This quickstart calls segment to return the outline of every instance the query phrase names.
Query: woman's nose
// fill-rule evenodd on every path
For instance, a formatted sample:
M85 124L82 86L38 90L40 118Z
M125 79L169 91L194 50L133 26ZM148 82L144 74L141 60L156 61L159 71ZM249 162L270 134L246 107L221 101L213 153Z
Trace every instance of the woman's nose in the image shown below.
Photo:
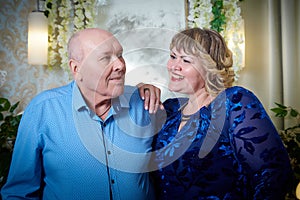
M170 59L167 64L168 71L169 70L173 71L177 70L181 70L181 66L179 60L171 59L173 60Z

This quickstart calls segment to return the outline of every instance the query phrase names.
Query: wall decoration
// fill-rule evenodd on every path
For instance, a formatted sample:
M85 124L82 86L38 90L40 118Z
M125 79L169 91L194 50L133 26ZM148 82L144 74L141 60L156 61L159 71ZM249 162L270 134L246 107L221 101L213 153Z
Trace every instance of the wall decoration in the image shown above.
M188 27L193 27L208 28L213 29L219 32L225 39L227 43L233 54L233 68L236 74L236 81L239 77L238 72L244 68L245 64L245 44L244 25L244 21L241 15L240 0L185 0L186 9L186 21Z
M12 1L0 0L0 56L1 64L0 69L6 72L5 81L0 89L0 96L9 99L13 103L20 101L20 104L15 112L19 112L23 110L31 99L37 94L43 90L63 85L69 81L67 73L60 69L52 70L45 66L41 65L32 65L28 64L27 55L27 44L28 22L28 16L30 12L36 9L36 1L28 0L16 0Z
M92 0L86 1L88 0L46 0L45 4L46 8L49 25L49 50L48 67L60 67L65 70L69 72L68 62L67 45L69 39L73 33L79 30L90 27L94 27L95 14L97 11L97 5L100 3L104 4L107 1Z

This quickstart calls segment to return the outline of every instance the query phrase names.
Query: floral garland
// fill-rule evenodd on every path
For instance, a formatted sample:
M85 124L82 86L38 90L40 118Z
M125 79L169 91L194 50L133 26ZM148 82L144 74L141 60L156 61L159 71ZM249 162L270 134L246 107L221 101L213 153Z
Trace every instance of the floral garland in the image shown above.
M3 86L6 81L7 71L3 70L0 69L0 88Z
M68 62L67 44L69 39L73 33L77 31L94 25L95 14L96 4L99 2L96 0L46 0L45 4L46 8L45 14L48 18L48 32L49 36L48 59L48 66L52 68L57 67L61 67L65 71L69 71Z
M208 28L216 30L222 35L227 43L233 54L233 68L236 74L236 81L239 77L238 72L244 68L244 46L245 40L243 26L244 28L244 21L241 15L241 10L239 6L239 0L188 0L188 7L189 11L187 19L189 27L193 27Z

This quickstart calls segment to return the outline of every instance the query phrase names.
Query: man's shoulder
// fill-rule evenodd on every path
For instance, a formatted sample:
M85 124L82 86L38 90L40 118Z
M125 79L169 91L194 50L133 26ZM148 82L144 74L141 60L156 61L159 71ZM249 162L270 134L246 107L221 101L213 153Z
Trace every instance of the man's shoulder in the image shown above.
M66 85L55 88L50 89L43 91L34 97L31 101L29 105L33 106L53 100L57 99L58 100L62 100L71 97L72 95L73 82L70 83Z
M122 98L126 100L127 102L134 101L142 101L142 99L139 93L138 87L134 86L125 85L124 90L124 94L123 92Z
M129 95L130 96L135 93L140 94L138 92L138 88L135 86L125 85L124 88L124 93L123 94L124 96L128 96Z

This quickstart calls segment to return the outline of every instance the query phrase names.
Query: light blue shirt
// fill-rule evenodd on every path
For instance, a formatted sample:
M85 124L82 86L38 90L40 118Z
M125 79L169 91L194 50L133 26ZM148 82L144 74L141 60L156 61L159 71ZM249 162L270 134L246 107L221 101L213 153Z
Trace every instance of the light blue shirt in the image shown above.
M82 199L86 200L107 199L132 199L153 199L153 191L148 174L148 163L151 156L151 143L154 132L154 118L145 110L137 89L126 85L124 95L112 100L113 105L109 112L108 117L103 121L91 110L87 106L75 82L73 82L65 86L43 92L33 99L27 107L22 117L16 141L8 180L1 192L3 199L56 199L71 200Z

